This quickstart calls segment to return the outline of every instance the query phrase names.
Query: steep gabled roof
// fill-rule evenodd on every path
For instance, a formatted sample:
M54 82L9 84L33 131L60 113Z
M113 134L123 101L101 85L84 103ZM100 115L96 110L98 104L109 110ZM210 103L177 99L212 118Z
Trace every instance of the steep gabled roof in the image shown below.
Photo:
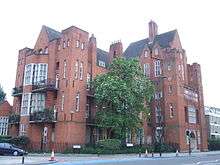
M152 44L149 42L149 38L144 39L131 43L125 51L123 55L126 58L134 58L140 56L140 55L145 47L149 47L149 48L153 47L156 43L160 45L160 47L164 48L169 46L169 43L173 41L175 34L178 31L174 30L172 31L171 31L157 35L156 36Z
M44 25L45 28L48 35L49 42L55 40L53 39L57 39L61 37L61 33L51 28Z
M97 57L96 55L97 59L97 66L100 60L101 61L105 62L105 65L108 66L109 64L109 59L108 52L105 51L101 49L97 48Z

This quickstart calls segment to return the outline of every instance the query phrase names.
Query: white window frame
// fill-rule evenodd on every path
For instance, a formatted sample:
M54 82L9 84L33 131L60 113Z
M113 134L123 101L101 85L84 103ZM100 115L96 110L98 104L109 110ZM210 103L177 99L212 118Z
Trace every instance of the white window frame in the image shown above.
M30 113L32 113L42 111L45 109L45 94L41 93L32 93L31 96L30 109Z
M146 49L144 52L144 57L148 57L148 51Z
M91 74L89 73L87 73L86 89L89 90L90 90L91 84Z
M61 98L61 111L64 111L65 96L63 91Z
M33 65L33 84L40 84L38 83L42 84L45 84L47 80L48 68L48 64L46 63L37 63Z
M68 61L64 60L63 73L63 78L66 78L66 72L67 66L67 62Z
M33 73L34 63L29 63L31 64L27 64L25 65L24 80L24 85L23 83L24 86L28 85L32 85ZM26 75L29 74L31 75ZM29 67L31 68L28 68Z
M83 62L80 62L79 73L79 79L82 80L83 80Z
M144 74L146 77L150 77L150 64L149 63L145 63L144 66Z
M27 131L27 125L25 124L20 124L19 133L20 136L22 136L26 135Z
M6 116L0 116L0 135L8 135L8 122L9 118Z
M174 116L174 107L173 103L169 103L169 108L170 114L170 118L173 118Z
M188 106L187 110L188 108L188 122L192 124L196 124L197 120L196 112L196 108L193 106Z
M74 72L75 73L74 78L77 79L78 79L78 73L79 65L79 61L77 60L76 59Z
M85 42L82 42L81 45L81 50L84 50L85 48Z
M80 95L79 91L76 95L75 102L76 100L76 107L75 108L77 113L80 109Z
M80 46L80 41L78 40L76 40L76 48L79 48Z
M104 61L99 60L99 62L98 60L99 66L104 67L106 67L106 65Z
M31 97L31 93L23 93L22 97L21 110L21 116L29 116L30 112L30 105ZM25 100L23 99L26 99L27 97L27 100ZM25 101L25 105L24 102L24 101Z
M159 60L157 60L155 61L154 62L155 76L156 77L160 76L162 71L161 70L161 61Z

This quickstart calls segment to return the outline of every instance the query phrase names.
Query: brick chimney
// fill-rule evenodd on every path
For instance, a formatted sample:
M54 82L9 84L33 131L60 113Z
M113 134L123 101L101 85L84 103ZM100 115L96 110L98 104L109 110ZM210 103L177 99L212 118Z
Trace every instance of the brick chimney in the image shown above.
M117 57L121 57L123 53L123 46L121 41L117 41L113 42L110 46L109 52L110 60L111 62L112 60L112 59Z
M150 42L154 42L153 41L155 37L158 33L158 28L157 24L153 21L152 20L148 23L149 29L149 38Z

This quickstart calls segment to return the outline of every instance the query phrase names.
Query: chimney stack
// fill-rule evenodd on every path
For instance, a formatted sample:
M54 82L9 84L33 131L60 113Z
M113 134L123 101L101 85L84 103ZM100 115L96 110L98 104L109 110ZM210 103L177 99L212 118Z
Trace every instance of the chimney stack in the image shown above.
M148 25L149 27L149 38L150 42L154 42L153 41L155 37L158 33L158 28L157 24L153 21L151 20Z

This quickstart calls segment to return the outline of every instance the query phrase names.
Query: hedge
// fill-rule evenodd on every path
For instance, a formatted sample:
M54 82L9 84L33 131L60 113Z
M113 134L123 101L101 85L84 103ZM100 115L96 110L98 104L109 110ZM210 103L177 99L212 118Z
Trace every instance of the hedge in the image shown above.
M209 139L208 142L208 149L211 151L220 150L220 139Z

